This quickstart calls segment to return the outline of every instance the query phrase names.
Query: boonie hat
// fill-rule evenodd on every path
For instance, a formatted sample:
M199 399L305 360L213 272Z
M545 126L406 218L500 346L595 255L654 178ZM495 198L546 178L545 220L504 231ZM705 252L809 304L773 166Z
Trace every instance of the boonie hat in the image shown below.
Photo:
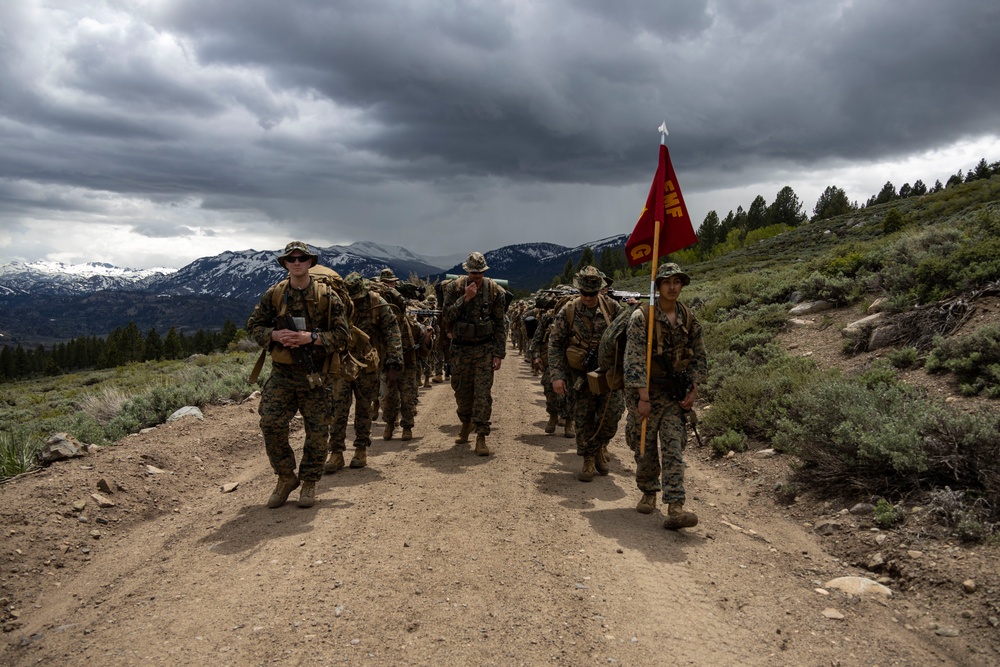
M682 281L682 285L686 286L690 284L690 277L682 270L678 264L674 263L666 263L658 267L655 282L657 286L661 280L677 275L681 276Z
M594 266L586 266L579 271L574 278L573 282L575 287L582 292L597 292L604 287L604 280L601 276L600 272Z
M285 259L295 251L300 251L302 254L311 258L311 262L310 266L315 266L318 261L318 254L310 251L306 243L301 241L292 241L286 245L282 254L278 256L277 261L283 267L285 267Z
M349 296L353 300L363 297L368 291L368 281L357 272L352 272L343 280Z
M478 252L472 252L469 256L466 262L462 263L462 268L467 272L486 272L489 268L485 259L484 255Z
M381 271L380 276L380 280L383 282L398 282L398 279L391 268L386 268Z

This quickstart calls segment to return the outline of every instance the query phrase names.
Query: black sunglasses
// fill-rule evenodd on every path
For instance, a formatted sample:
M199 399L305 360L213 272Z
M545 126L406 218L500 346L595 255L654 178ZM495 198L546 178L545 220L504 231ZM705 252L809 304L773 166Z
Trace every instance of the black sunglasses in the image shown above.
M598 292L596 291L591 292L587 291L580 291L580 295L584 297L593 297L598 295Z
M311 257L303 255L292 255L285 258L285 262L298 263L303 263L311 261Z

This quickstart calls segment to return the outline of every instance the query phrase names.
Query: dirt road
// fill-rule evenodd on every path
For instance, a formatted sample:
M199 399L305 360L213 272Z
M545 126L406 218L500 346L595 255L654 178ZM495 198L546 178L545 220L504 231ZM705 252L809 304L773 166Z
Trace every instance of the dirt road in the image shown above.
M14 665L310 665L333 664L399 665L911 665L988 664L988 660L906 623L913 601L852 598L814 590L833 577L863 573L824 554L817 536L776 506L753 504L739 481L691 451L688 503L703 520L697 528L671 533L661 528L662 516L635 513L634 464L620 434L613 443L612 473L586 484L575 479L580 464L571 440L542 433L546 413L537 380L513 350L496 378L492 456L484 459L453 443L457 425L450 386L423 389L412 442L375 440L367 468L324 476L313 509L264 507L274 479L266 461L253 401L237 406L208 408L204 422L188 418L137 436L83 459L64 462L3 487L3 595L12 615L0 654L0 663ZM99 508L91 496L104 479L115 507ZM223 494L221 484L239 482L237 490ZM844 616L838 620L823 615L831 608ZM82 512L71 505L87 499Z

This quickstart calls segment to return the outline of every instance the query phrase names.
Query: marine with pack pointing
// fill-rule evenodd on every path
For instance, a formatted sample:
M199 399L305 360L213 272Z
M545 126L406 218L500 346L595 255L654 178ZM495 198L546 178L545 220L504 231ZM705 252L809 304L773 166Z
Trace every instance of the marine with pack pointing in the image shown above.
M246 324L248 335L271 355L272 371L263 388L258 411L267 454L278 481L267 503L268 508L279 508L295 488L302 484L297 505L310 508L315 502L315 482L321 478L327 450L327 425L329 402L327 378L320 374L329 353L339 353L347 348L350 333L344 304L334 291L312 277L308 271L318 263L318 254L312 253L304 242L293 240L276 260L288 271L288 278L269 288L262 296ZM297 411L302 414L305 431L305 444L297 475L295 456L289 441L289 425ZM278 304L273 303L275 290L284 290Z

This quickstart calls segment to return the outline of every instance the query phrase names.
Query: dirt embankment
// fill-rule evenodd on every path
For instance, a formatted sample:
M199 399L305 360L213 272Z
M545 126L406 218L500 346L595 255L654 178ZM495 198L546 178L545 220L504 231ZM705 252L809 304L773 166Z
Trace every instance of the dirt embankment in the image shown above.
M513 350L495 380L493 455L485 459L452 442L458 430L450 386L423 388L413 441L375 441L366 469L340 471L319 483L316 508L264 508L273 483L257 424L256 403L207 409L204 422L188 418L6 484L0 489L3 569L0 578L4 628L0 662L12 665L258 665L269 664L472 665L690 664L698 665L986 665L1000 662L997 631L988 625L981 596L998 581L979 581L977 594L951 589L966 577L960 558L969 563L989 553L913 556L945 571L936 589L895 590L892 598L861 598L822 588L833 577L868 574L813 530L817 512L840 509L802 504L788 508L775 504L769 486L783 475L788 463L746 455L719 461L693 446L688 449L690 506L702 517L699 527L674 533L661 529L662 516L635 513L634 464L620 433L612 445L612 473L587 484L575 480L580 463L571 440L541 432L545 419L542 390ZM875 540L870 528L843 519L839 534ZM95 492L115 504L99 508ZM226 483L239 483L235 491L222 493Z

